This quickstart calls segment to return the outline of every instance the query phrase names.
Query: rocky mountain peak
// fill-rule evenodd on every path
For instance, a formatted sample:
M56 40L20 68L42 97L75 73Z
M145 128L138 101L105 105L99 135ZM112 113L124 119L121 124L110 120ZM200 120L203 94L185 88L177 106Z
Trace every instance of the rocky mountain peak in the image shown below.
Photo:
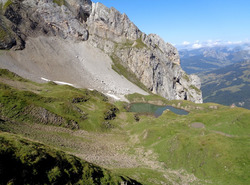
M125 14L122 14L114 8L108 8L100 3L93 4L92 5L92 12L87 22L89 31L91 35L88 41L90 43L94 46L99 48L109 55L118 62L120 63L130 71L135 74L138 79L152 92L169 99L183 99L193 101L198 103L202 103L202 95L200 89L200 82L198 76L193 75L189 76L180 68L180 58L177 49L169 43L166 42L156 34L151 34L147 35L139 30L129 19Z
M100 3L93 3L92 6L92 11L89 18L88 19L87 23L89 26L89 32L94 35L111 40L117 42L123 42L127 40L125 39L134 40L140 38L141 34L142 34L138 28L131 22L126 14L122 14L114 8L108 8L102 4Z
M180 99L193 101L198 103L202 103L202 97L199 78L195 75L189 76L181 69L179 53L175 47L165 41L155 34L151 34L147 35L141 32L135 24L130 20L126 14L122 14L114 8L108 8L104 5L100 3L93 3L89 0L61 0L56 1L52 0L1 0L0 30L2 34L0 47L3 49L15 48L13 49L24 49L27 38L43 36L49 37L54 36L73 41L87 42L88 44L100 49L112 58L114 63L120 64L129 72L133 73L135 76L147 89L168 99Z

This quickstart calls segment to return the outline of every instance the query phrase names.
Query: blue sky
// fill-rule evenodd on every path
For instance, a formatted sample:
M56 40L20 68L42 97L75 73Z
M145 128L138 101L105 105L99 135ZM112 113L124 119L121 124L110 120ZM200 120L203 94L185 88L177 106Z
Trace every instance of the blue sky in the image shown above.
M159 35L167 42L179 45L185 43L199 44L205 42L225 41L236 42L242 41L243 42L250 41L250 0L91 0L94 2L100 2L109 7L113 7L123 13L126 13L131 20L136 24L141 31L147 33L155 33Z

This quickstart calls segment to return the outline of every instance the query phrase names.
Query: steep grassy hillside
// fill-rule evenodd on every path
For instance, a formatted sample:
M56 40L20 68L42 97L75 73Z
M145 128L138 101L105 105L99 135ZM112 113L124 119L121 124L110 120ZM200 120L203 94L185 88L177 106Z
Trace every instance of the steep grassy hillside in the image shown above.
M159 155L158 159L165 167L177 170L184 169L202 179L210 179L212 184L247 184L250 182L249 175L245 173L250 170L249 162L250 156L249 138L250 124L250 113L247 109L237 108L231 109L222 105L214 104L204 104L199 106L185 102L172 103L175 105L179 104L179 107L185 108L191 110L188 116L178 116L173 113L166 111L160 118L147 118L142 116L139 123L128 126L132 138L137 138L136 146L142 145L149 150L155 151ZM145 101L144 97L140 99L136 96L131 96L130 100Z
M108 102L108 98L102 94L96 91L92 91L84 89L78 89L68 86L59 86L52 82L41 85L25 80L20 77L5 70L0 70L0 76L3 80L2 81L12 85L7 85L3 83L0 83L0 104L2 108L1 111L2 116L20 121L35 122L45 124L49 124L74 129L81 129L95 131L105 129L105 123L114 117L118 109L113 105ZM14 86L18 88L18 89L12 87Z
M186 101L170 101L155 95L144 96L137 94L126 96L132 102L141 102L162 105L170 105L190 111L188 115L178 115L166 110L160 117L156 118L151 115L127 112L128 103L118 102L113 103L106 97L99 92L65 86L60 86L53 83L39 84L28 81L6 70L0 70L0 132L0 154L11 158L11 164L1 163L1 174L7 178L6 182L14 178L16 171L7 165L17 165L23 175L22 182L32 182L39 175L43 176L41 183L59 182L63 179L71 183L95 181L99 184L104 181L113 184L123 181L133 182L131 178L143 184L229 184L249 184L250 178L247 172L250 171L250 144L249 140L250 122L250 111L242 108L232 108L214 103L196 104ZM90 164L84 161L93 163L110 170L111 172ZM33 141L38 141L44 144L39 144ZM47 165L41 166L41 161ZM11 174L8 170L14 170ZM5 172L12 175L4 175ZM95 173L99 178L95 179ZM124 175L130 177L125 179Z
M250 109L250 61L246 61L228 66L217 70L201 74L202 82L202 87L201 87L203 94L204 102L214 102L226 105L230 105L234 104L237 106L246 108Z
M110 171L106 170L82 160L74 156L66 154L62 151L56 150L42 144L31 141L11 134L0 132L0 178L1 180L0 184L119 184L123 182L130 184L140 184L130 179L113 175Z

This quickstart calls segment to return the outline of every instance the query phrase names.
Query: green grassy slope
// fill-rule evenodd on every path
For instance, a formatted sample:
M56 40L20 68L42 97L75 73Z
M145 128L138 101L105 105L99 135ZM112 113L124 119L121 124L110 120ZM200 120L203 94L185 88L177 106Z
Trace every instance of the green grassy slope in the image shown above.
M27 173L34 177L39 169L40 156L45 156L45 159L53 159L58 165L52 163L48 170L44 172L46 181L57 178L70 178L76 175L76 180L71 182L81 182L85 162L77 158L53 149L54 147L84 159L88 156L97 155L95 163L104 167L108 166L115 175L103 175L114 182L121 181L121 176L125 175L144 184L235 184L249 184L250 178L247 172L250 171L250 142L249 138L250 124L250 111L242 108L232 108L214 103L196 104L186 101L170 101L155 95L144 96L137 94L126 96L132 102L146 102L161 105L170 105L188 110L189 114L185 116L177 115L166 110L161 117L156 118L150 115L135 114L126 110L127 104L123 102L110 103L107 98L99 92L65 86L60 86L53 83L39 84L25 80L12 73L5 70L0 70L0 131L6 132L0 134L0 152L11 154L22 170L28 168ZM64 173L60 167L62 162L61 158L69 162L69 168L65 168L71 173ZM23 138L24 137L41 142L46 145L38 144ZM96 166L97 172L110 173ZM193 123L199 123L200 127ZM80 127L72 127L76 124ZM0 165L3 170L5 166ZM71 158L74 162L70 162ZM79 165L71 165L76 163Z
M156 151L159 155L159 159L167 167L178 170L179 169L185 169L190 173L194 173L198 178L205 179L214 179L217 184L247 184L249 181L249 177L246 171L249 171L249 141L247 141L249 128L249 118L244 121L240 122L227 119L228 123L227 124L223 124L224 121L216 119L215 117L211 119L211 113L205 113L195 116L188 116L185 118L180 117L176 119L176 115L170 115L173 113L168 113L157 120L153 120L149 123L146 121L142 121L135 126L130 127L132 133L138 136L141 144L147 148ZM237 111L233 111L240 121L248 116L247 112L243 113L241 109ZM190 127L190 123L200 121L205 125L205 129L194 128ZM221 123L224 125L217 126ZM225 116L229 116L227 112Z
M0 83L0 104L2 108L1 111L3 116L20 121L34 122L34 121L46 124L50 124L59 126L63 126L67 128L78 129L78 128L86 130L94 131L106 129L103 123L112 118L112 114L115 114L118 110L115 106L107 102L107 97L96 91L91 91L84 89L78 89L68 86L60 86L51 82L43 85L27 81L11 73L6 72L6 70L0 70L1 74L0 77L5 78L9 78L12 80L18 81L21 88L27 88L25 89L33 88L32 91L16 89L6 84ZM43 119L45 115L46 119ZM109 118L109 113L111 117Z
M45 145L24 139L24 138L7 133L0 132L0 177L1 181L0 184L119 184L122 182L130 184L140 184L128 178L113 175L110 171L101 168L97 166L82 160L74 156L66 154L61 151L53 149Z
M250 181L249 173L245 173L250 170L250 142L249 138L250 124L250 111L242 108L231 108L216 104L207 104L197 105L184 102L180 102L181 106L185 108L193 107L188 116L178 116L170 112L166 112L160 117L156 119L154 118L149 119L142 116L139 123L127 126L131 133L139 139L138 145L142 145L146 148L155 151L159 156L158 160L162 162L167 167L173 169L184 169L201 179L213 179L212 184L248 184ZM198 128L192 127L192 123L202 123L205 128ZM131 100L136 99L140 101L137 96L132 96Z

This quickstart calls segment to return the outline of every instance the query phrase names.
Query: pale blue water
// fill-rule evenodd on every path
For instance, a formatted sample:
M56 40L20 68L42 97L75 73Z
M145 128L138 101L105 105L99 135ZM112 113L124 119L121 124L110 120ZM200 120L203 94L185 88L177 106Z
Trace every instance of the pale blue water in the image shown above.
M147 113L154 114L156 118L157 117L158 117L167 109L168 109L176 114L181 115L187 115L188 113L188 112L182 109L178 109L171 106L159 106L151 104L145 103L136 103L131 105L129 109L130 112Z

